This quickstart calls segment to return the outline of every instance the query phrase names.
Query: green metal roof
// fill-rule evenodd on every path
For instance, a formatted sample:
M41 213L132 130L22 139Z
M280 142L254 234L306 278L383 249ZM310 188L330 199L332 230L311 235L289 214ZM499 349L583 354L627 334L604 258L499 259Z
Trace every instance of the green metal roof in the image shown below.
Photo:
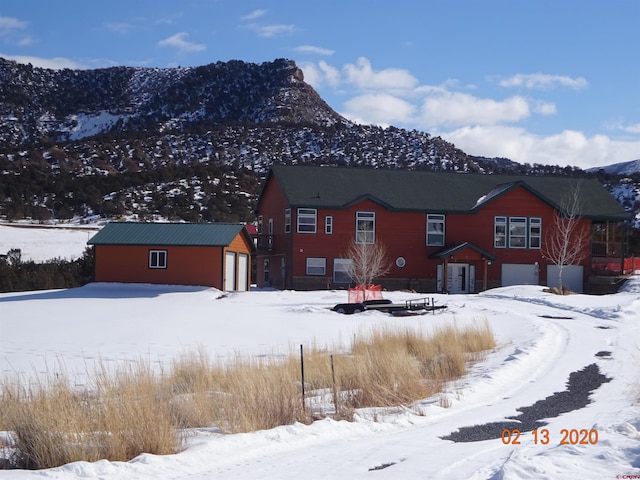
M127 222L112 222L107 224L94 236L87 243L91 245L143 245L166 246L217 246L221 247L228 246L240 232L244 232L251 247L253 243L243 224L217 223L149 223Z
M457 244L453 245L444 247L428 256L431 258L440 258L438 259L446 258L458 252L467 248L471 249L490 260L494 260L497 258L495 256L485 251L479 247L469 242L464 242Z
M281 187L291 207L344 209L364 199L371 199L391 210L448 213L472 213L484 204L518 186L524 187L547 203L558 209L573 185L579 184L583 216L596 220L609 220L614 221L627 220L629 216L622 207L597 180L565 177L471 174L425 171L392 170L348 167L314 166L296 166L274 165L271 170L267 182L274 176Z

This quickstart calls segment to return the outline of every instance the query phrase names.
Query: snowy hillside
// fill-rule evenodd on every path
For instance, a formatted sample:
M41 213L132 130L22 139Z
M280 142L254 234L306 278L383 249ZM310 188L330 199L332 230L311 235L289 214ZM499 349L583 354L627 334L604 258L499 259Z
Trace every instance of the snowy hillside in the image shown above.
M611 194L625 209L625 210L634 214L634 219L631 224L636 228L640 228L640 186L635 182L622 180L615 185L609 186L608 188Z
M603 170L609 174L628 175L632 175L640 172L640 159L630 161L617 163L608 165L603 167L596 167L586 171L595 172L599 170Z
M320 420L309 426L298 424L247 434L221 435L216 428L193 431L181 453L168 456L143 455L130 462L80 462L41 472L0 471L0 480L53 479L199 479L373 479L564 479L629 478L640 473L640 426L638 364L640 336L640 279L634 277L619 294L604 296L573 295L562 297L544 293L539 286L521 286L493 289L478 295L435 295L435 301L448 307L440 314L398 318L375 312L347 316L334 313L327 308L346 299L344 291L293 292L289 291L256 291L227 295L210 288L113 284L92 284L72 290L0 294L0 374L30 376L63 368L83 384L96 361L111 364L141 357L163 366L186 351L203 347L212 358L227 358L232 354L266 357L287 353L297 344L348 345L354 335L377 324L397 328L412 326L426 331L443 324L465 325L487 319L499 345L465 378L447 387L443 395L420 400L410 408L359 412L355 423ZM498 438L458 443L443 438L465 427L502 421L535 404L545 432L523 432L518 442L506 443ZM535 403L567 390L569 375L584 372L585 366L607 377L604 383L589 387L591 403L579 409L567 393L553 397L576 410L551 415L548 402ZM396 301L413 297L407 292L388 292L384 295ZM578 436L582 430L589 434L582 445Z

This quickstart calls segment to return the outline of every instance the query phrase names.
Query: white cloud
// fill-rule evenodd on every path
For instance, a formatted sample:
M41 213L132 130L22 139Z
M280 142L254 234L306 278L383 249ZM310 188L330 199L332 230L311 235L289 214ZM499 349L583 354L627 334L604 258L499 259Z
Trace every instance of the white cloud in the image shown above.
M33 37L29 36L24 36L26 37L23 37L17 41L17 45L21 47L24 47L32 45L34 42L34 41Z
M110 23L105 23L105 27L109 30L119 34L124 34L122 35L129 33L132 27L131 24L124 22L108 22Z
M640 141L632 142L614 140L605 135L585 136L583 132L572 130L565 130L560 133L547 136L535 135L521 128L501 126L477 126L473 127L464 127L448 132L431 132L454 144L469 154L490 157L504 157L520 163L571 166L578 166L584 169L601 166L637 158L640 150Z
M568 76L552 75L539 73L533 74L518 74L499 80L499 85L503 87L524 87L530 89L541 89L546 90L555 88L559 86L571 88L577 90L583 89L588 86L588 82L582 77L573 78Z
M73 69L86 69L90 67L70 59L62 57L47 58L19 55L11 55L0 53L0 57L10 60L12 60L22 64L30 64L36 67L58 70L66 68Z
M263 9L257 9L242 17L241 18L246 21L254 20L258 18L262 17L267 14L267 10Z
M617 123L613 128L627 133L636 134L640 134L640 123L628 125L626 125L622 123Z
M247 26L261 37L269 38L281 35L293 33L296 29L294 25L286 25L282 24L276 25L262 25L252 24Z
M203 44L199 44L187 41L188 33L184 32L180 32L157 43L160 46L164 46L177 48L181 53L188 52L204 51L206 48Z
M341 114L347 118L358 123L379 125L384 127L392 125L396 122L404 123L411 119L415 113L416 107L410 103L386 93L374 93L357 96L349 100L345 104L346 111Z
M387 69L378 71L374 71L369 60L364 57L359 57L355 64L348 64L344 66L347 81L359 88L366 90L382 90L386 89L393 90L413 90L417 85L419 81L406 70L402 69Z
M24 29L27 27L27 23L12 17L6 17L0 16L0 35L5 35L14 31Z
M427 97L422 104L421 113L422 120L428 128L443 125L458 126L474 124L491 125L507 121L514 122L527 118L530 114L529 103L523 98L518 96L509 98L503 101L498 101L486 98L478 98L465 93L453 92L448 92L441 94Z
M313 54L329 56L333 55L335 52L334 50L308 45L303 45L298 47L294 48L294 51Z
M533 112L543 115L554 115L558 112L555 104L550 102L546 102L536 101L533 105Z
M362 57L352 64L346 64L341 71L325 62L301 64L307 82L316 88L328 86L343 99L343 107L337 109L343 116L357 123L384 126L393 125L411 129L415 128L443 138L469 154L490 157L504 157L520 163L577 166L584 169L639 158L640 140L618 139L600 134L588 136L582 131L571 129L547 135L533 134L519 124L534 115L547 116L558 115L557 102L515 95L501 100L467 93L479 88L451 78L439 85L420 85L417 79L407 70L394 68L375 70L367 58ZM588 84L585 79L554 75L536 74L532 75L516 75L501 81L501 86L547 89L558 87L577 89L586 88ZM619 121L608 125L609 130L635 135L640 134L640 124L624 124Z
M310 62L304 62L299 65L304 74L305 82L317 89L325 85L328 85L334 88L337 88L341 81L340 71L337 68L333 67L324 61L320 61L317 65Z
M624 130L630 133L639 134L640 134L640 122L639 124L625 126Z

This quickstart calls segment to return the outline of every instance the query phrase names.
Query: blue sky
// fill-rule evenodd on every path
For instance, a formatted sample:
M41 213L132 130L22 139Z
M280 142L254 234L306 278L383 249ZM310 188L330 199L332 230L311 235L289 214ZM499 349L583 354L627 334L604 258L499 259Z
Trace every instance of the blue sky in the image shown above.
M640 2L633 0L349 0L320 2L277 0L128 0L66 0L62 2L24 0L0 3L0 56L49 68L99 68L119 65L151 67L199 66L219 61L238 60L260 63L278 58L292 59L304 70L305 78L334 110L359 123L415 129L446 139L469 154L506 157L518 162L589 167L640 159L640 59L638 37Z

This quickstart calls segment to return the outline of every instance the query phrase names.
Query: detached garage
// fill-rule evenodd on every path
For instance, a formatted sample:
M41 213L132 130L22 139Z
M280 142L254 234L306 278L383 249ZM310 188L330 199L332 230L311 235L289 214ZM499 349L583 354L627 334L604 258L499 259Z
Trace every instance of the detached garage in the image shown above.
M145 283L208 286L228 291L245 291L249 289L251 257L254 250L254 244L244 224L202 223L157 223L111 222L87 242L95 247L95 282Z

